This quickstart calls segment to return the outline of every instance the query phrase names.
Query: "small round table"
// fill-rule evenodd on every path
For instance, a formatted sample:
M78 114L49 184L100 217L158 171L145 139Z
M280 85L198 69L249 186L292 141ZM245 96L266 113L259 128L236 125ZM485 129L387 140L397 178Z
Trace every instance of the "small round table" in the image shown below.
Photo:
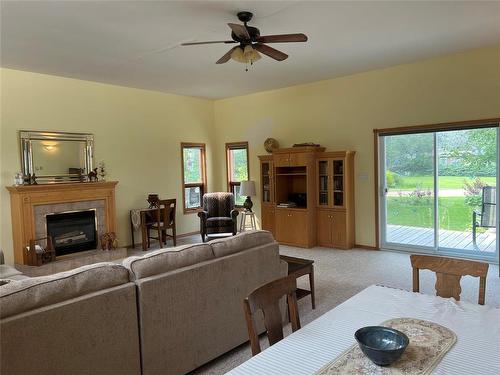
M244 232L247 228L247 217L251 218L250 219L250 228L253 230L257 230L255 218L255 213L251 211L246 210L241 212L242 216L240 226L240 232Z

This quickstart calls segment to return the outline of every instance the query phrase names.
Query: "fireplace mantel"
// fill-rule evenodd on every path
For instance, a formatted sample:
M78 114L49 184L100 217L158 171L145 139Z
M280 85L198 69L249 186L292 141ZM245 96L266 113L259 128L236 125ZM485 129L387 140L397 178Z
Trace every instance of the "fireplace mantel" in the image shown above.
M115 210L115 187L118 182L114 181L107 181L105 182L93 182L71 183L7 186L7 190L10 192L11 202L11 209L14 255L15 262L19 264L26 264L25 253L25 249L28 245L30 240L35 238L36 234L35 226L35 207L38 206L77 202L96 201L103 201L106 219L105 224L106 232L114 232L116 227Z

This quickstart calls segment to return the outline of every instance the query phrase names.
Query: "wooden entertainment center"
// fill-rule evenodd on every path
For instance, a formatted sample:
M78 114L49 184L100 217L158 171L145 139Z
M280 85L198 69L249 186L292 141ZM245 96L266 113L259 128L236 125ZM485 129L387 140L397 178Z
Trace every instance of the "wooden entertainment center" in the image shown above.
M354 151L340 151L326 152L324 147L295 147L274 150L272 154L259 156L260 161L261 199L261 228L271 231L279 243L308 248L316 245L350 250L354 245Z

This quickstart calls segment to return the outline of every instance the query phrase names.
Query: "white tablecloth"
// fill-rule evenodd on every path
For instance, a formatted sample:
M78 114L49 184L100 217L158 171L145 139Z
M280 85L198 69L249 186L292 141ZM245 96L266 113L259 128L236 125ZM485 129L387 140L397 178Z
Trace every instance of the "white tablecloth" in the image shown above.
M258 374L263 375L299 375L313 374L326 364L349 348L355 342L354 333L358 328L369 325L376 325L388 319L400 317L410 317L432 321L449 328L457 334L457 342L434 369L433 374L446 375L500 374L500 309L447 299L379 286L370 286L353 297L231 371L229 374L236 375Z

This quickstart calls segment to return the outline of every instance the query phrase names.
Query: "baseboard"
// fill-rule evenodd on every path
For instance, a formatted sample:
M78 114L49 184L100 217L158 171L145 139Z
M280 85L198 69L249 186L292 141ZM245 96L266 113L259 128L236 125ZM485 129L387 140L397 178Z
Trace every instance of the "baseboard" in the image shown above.
M355 243L354 248L358 248L368 250L380 250L380 248L372 246L357 244L356 245Z
M180 234L177 235L177 239L187 237L194 235L198 235L201 233L198 231L194 231L196 232L191 232ZM124 247L128 249L132 249L136 247L135 246L140 246L141 244L141 242L137 243L136 243L134 247L133 245L129 244L125 245Z

